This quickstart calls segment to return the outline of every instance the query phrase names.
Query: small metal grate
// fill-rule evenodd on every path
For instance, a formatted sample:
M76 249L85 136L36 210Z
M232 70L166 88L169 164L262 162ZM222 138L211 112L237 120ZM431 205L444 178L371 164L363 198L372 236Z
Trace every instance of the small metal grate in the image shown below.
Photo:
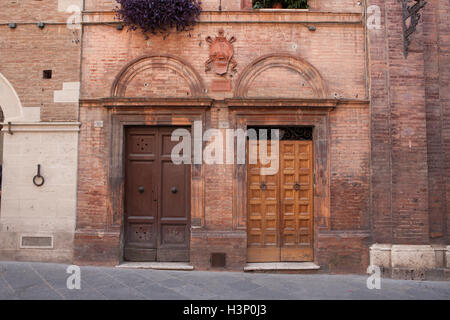
M224 253L212 253L211 256L211 267L216 268L224 268L226 265L226 254Z
M20 247L23 248L53 248L53 237L49 236L21 236L21 240Z

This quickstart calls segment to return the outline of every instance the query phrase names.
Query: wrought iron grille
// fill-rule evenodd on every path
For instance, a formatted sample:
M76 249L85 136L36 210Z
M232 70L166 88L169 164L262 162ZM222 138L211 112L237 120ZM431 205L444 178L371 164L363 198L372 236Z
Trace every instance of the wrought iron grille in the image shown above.
M313 136L313 127L298 126L292 127L282 127L248 127L248 137L251 141L252 139L265 140L269 140L276 139L276 137L272 137L272 133L271 129L279 129L279 140L312 140ZM254 131L250 132L253 128Z

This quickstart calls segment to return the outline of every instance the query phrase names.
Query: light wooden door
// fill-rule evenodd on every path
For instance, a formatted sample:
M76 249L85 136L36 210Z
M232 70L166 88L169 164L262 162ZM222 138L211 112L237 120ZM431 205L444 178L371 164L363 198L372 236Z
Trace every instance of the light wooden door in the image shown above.
M313 259L313 146L312 141L280 141L280 161L279 171L272 175L261 175L261 168L264 167L259 161L255 164L248 164L248 208L247 212L248 220L248 253L247 258L248 262L312 261ZM270 150L270 143L267 148Z
M280 141L280 204L280 261L313 261L313 164L312 141Z
M265 167L260 161L258 156L257 163L253 164L248 159L248 189L247 193L248 197L247 201L248 205L247 213L248 221L248 247L247 258L249 262L275 261L279 261L280 257L280 239L279 226L280 222L279 209L280 202L279 183L279 173L272 175L261 175L261 168ZM257 154L257 150L251 150L260 146L254 141L249 141L249 150L248 154ZM267 150L270 155L271 149L269 142Z

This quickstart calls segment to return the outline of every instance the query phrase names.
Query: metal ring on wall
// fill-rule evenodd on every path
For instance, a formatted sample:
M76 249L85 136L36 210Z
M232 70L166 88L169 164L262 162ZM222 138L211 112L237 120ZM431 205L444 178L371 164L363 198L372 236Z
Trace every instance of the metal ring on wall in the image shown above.
M38 164L38 168L37 175L35 175L33 179L33 183L38 187L40 187L44 185L45 181L44 177L40 175L40 164ZM40 179L40 183L39 181Z

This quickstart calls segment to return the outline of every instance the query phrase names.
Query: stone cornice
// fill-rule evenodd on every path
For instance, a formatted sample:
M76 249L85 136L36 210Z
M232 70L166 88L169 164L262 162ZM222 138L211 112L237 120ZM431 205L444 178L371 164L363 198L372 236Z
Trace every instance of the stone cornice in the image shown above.
M156 107L160 106L167 107L211 107L214 99L206 98L103 98L99 99L80 99L80 107L104 107L108 108L123 107Z
M199 23L257 23L261 24L268 23L273 23L284 24L288 23L299 24L329 24L352 25L362 25L363 17L362 12L332 12L288 9L284 10L279 10L266 9L262 10L221 11L202 11ZM83 20L82 25L111 24L118 24L122 22L115 18L116 14L111 10L103 11L82 11ZM38 22L44 22L47 26L67 24L67 16L59 16L51 20L42 20L30 18L28 19L1 19L0 26L7 26L11 21L21 25L34 25Z
M334 108L340 105L364 105L369 106L370 101L366 100L336 99L294 99L272 98L274 99L266 98L233 98L231 99L225 99L225 104L231 107L294 107L317 108Z
M250 24L254 23L261 24L269 23L274 24L324 24L353 25L362 25L362 13L355 13L347 12L343 13L335 12L325 12L302 10L244 10L240 11L202 11L199 23L237 23ZM87 25L92 24L117 24L122 22L116 19L114 11L83 11L83 24Z
M80 122L11 122L11 126L7 123L2 123L3 127L1 131L7 134L11 131L13 134L17 132L79 132L81 124Z
M370 100L348 99L299 99L277 98L232 98L221 100L217 100L209 98L101 98L99 99L80 99L80 106L83 107L129 108L136 107L210 107L217 104L232 108L235 107L271 107L275 108L284 107L322 108L329 109L333 109L339 105L346 106L369 106Z

